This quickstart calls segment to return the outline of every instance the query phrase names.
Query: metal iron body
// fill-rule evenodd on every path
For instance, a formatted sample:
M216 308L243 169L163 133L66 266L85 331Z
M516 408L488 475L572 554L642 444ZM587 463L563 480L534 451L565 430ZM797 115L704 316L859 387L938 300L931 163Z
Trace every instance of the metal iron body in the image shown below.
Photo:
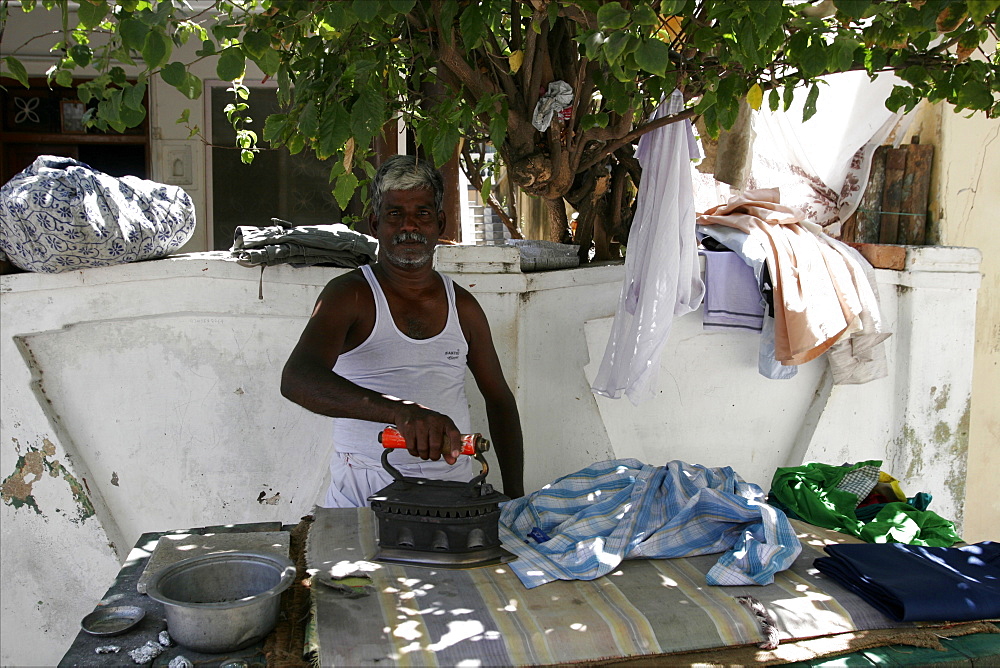
M474 456L483 466L483 472L467 483L416 478L404 476L387 461L391 449L383 450L381 461L384 468L395 480L367 500L376 515L378 550L375 560L425 566L465 568L509 561L513 556L501 547L498 530L501 503L510 499L484 481L489 469L486 461L478 451Z

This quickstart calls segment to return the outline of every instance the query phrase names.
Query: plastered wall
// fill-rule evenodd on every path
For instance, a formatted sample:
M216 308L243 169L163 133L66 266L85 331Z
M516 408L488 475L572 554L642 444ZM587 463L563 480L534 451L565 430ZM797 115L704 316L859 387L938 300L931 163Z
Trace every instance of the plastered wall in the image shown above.
M0 277L0 477L2 481L0 578L4 582L0 623L0 665L54 665L116 574L122 559L143 532L252 521L294 522L310 511L323 488L330 445L328 421L282 399L278 390L279 373L322 287L339 269L278 266L260 270L241 267L219 252L51 275L19 274ZM620 264L522 275L514 247L450 247L439 249L438 267L476 295L489 315L497 348L521 411L526 447L526 487L530 491L594 462L613 457L634 457L660 466L673 459L714 466L731 465L746 479L767 488L775 467L813 460L832 462L882 459L908 490L934 493L933 509L961 522L966 494L967 414L971 395L975 305L980 257L975 249L914 249L906 272L878 271L884 319L895 334L889 341L890 377L860 386L829 386L823 358L805 365L791 381L770 381L756 374L757 336L703 332L700 311L676 319L661 364L658 397L641 406L594 397L588 386L604 349L625 269ZM487 431L482 401L470 383L474 427Z

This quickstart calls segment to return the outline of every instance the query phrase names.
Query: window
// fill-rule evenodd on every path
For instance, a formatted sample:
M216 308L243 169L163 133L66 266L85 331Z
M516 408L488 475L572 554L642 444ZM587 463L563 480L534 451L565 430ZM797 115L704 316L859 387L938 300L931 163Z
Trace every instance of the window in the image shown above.
M269 226L272 218L279 218L295 225L331 224L341 222L342 213L332 193L329 177L331 163L318 160L308 149L292 156L285 149L269 150L262 137L264 122L268 115L279 112L275 87L251 86L250 101L252 122L246 126L257 133L261 150L249 166L241 162L239 152L235 147L235 133L224 112L226 106L234 101L234 93L227 91L228 84L219 82L208 89L211 108L209 135L211 139L210 160L211 183L209 207L211 211L213 246L215 250L228 250L232 245L237 226Z

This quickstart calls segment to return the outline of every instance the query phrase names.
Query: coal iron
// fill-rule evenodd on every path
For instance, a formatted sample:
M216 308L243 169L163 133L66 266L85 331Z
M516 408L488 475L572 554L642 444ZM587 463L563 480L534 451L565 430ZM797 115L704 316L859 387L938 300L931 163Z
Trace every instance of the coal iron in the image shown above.
M498 533L500 503L510 499L485 482L488 466L480 451L473 455L483 466L482 473L467 483L417 478L404 476L387 461L391 450L387 446L381 457L382 466L394 478L393 482L367 499L376 516L378 551L374 558L379 561L448 568L465 568L505 562L515 557L502 548Z

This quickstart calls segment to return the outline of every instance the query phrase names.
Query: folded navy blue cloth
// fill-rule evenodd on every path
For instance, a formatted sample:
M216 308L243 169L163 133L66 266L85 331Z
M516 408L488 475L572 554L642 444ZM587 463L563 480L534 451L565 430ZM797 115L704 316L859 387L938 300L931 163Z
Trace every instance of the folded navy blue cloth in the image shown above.
M989 541L961 547L931 547L902 544L849 544L829 545L824 549L829 556L816 559L813 563L819 571L860 596L871 605L899 621L965 621L1000 618L1000 543Z

